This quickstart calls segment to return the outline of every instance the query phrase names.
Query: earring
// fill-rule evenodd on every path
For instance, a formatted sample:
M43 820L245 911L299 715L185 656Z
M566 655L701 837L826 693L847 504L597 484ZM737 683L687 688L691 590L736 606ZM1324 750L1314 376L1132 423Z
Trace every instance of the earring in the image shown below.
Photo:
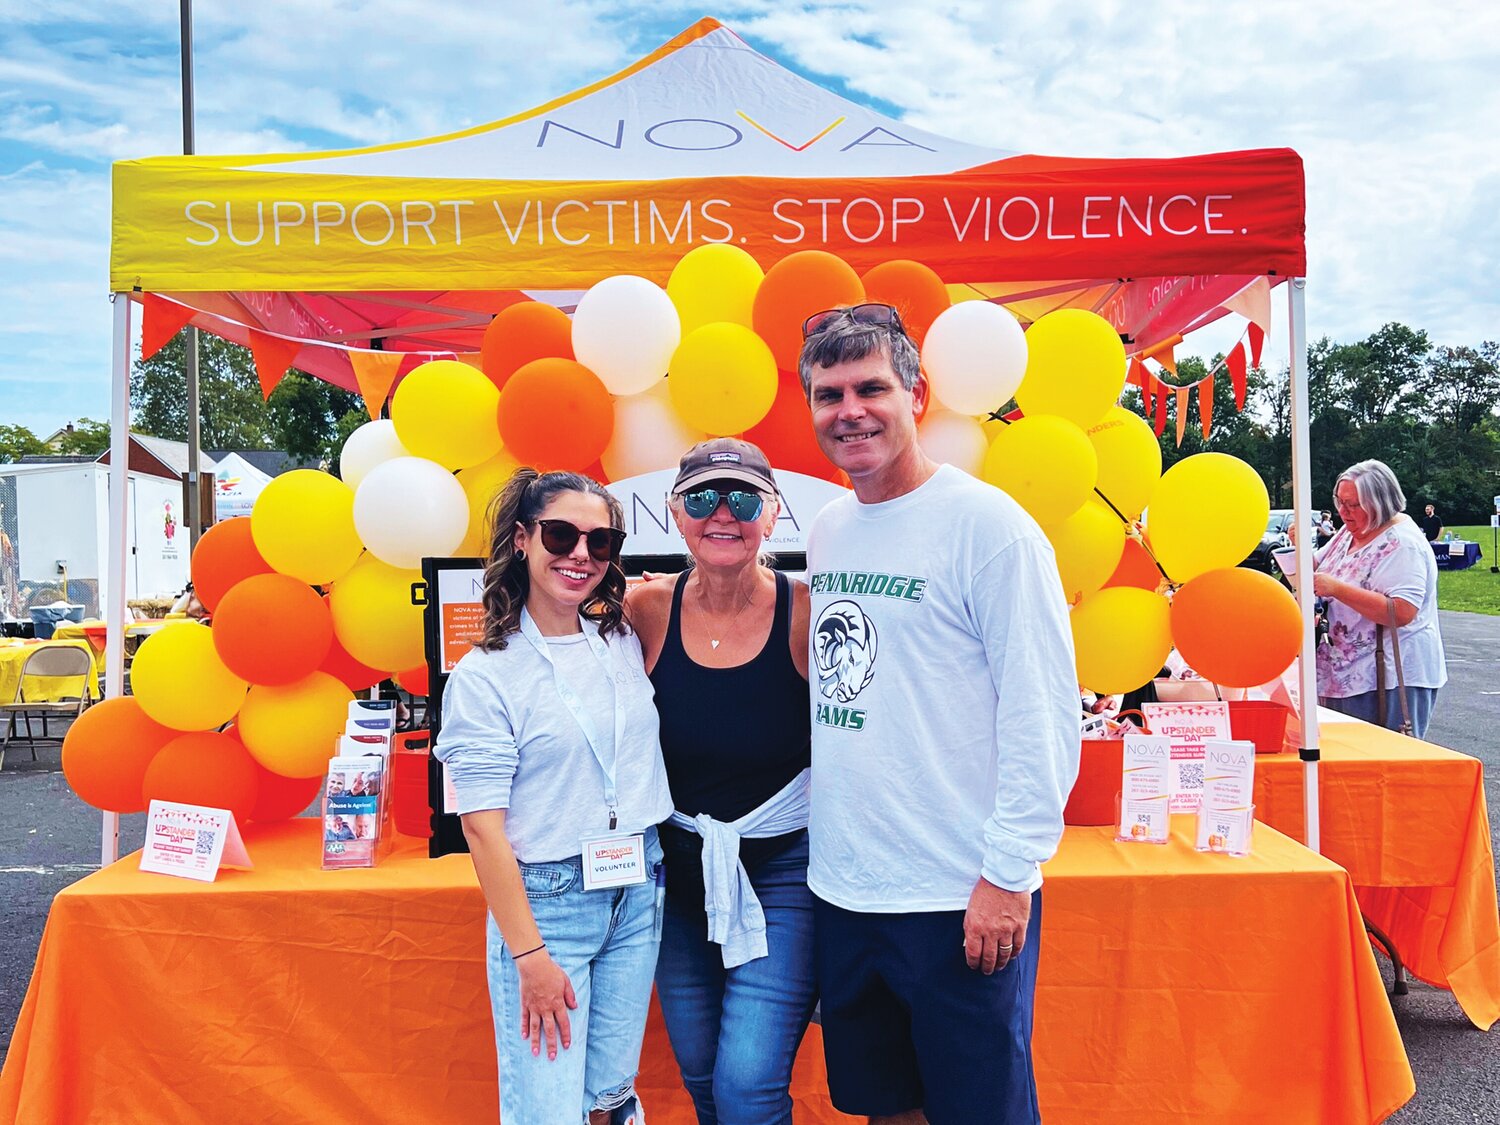
M514 553L515 560L524 561L526 557L525 549L517 549Z

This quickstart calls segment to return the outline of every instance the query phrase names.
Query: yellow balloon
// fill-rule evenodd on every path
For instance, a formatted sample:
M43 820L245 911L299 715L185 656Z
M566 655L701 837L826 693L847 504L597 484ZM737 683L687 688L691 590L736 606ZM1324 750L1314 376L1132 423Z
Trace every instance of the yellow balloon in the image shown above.
M669 369L668 386L674 408L687 425L715 436L738 434L758 423L769 412L777 391L777 369L771 350L754 331L740 324L721 322L699 327L685 336L673 355Z
M416 457L427 458L453 470L480 464L500 452L501 442L497 417L500 390L478 369L459 361L443 360L425 363L411 370L401 381L391 402L391 418L401 443Z
M1136 519L1146 507L1161 475L1161 449L1153 430L1140 416L1119 405L1110 407L1101 420L1085 432L1098 457L1098 489L1125 518Z
M248 683L231 672L220 659L214 646L211 628L194 623L183 622L165 626L142 643L131 667L132 692L147 716L163 725L180 731L202 731L217 728L236 716L246 695Z
M1120 694L1137 689L1158 676L1171 650L1170 605L1160 594L1132 587L1109 587L1090 595L1070 612L1078 680L1083 687L1100 694Z
M520 465L508 452L502 449L496 456L478 465L458 471L457 479L464 489L469 505L470 517L464 541L453 551L454 557L487 557L490 550L490 529L487 517L490 504Z
M250 754L269 771L286 777L303 778L321 775L334 754L339 736L343 733L349 703L354 694L337 678L322 672L315 672L289 685L275 686L257 685L251 688L241 709L235 731Z
M1116 515L1101 505L1086 502L1072 515L1062 522L1044 530L1054 548L1058 568L1067 600L1072 603L1097 591L1112 575L1123 554L1126 535L1124 525Z
M367 553L333 588L330 599L335 635L352 657L369 667L392 672L413 668L425 660L423 636L423 609L411 603L411 585L422 580L420 571L394 568Z
M250 529L254 545L266 562L276 571L316 586L336 580L350 568L364 549L353 520L354 491L336 477L315 469L293 470L274 478L257 497L252 509Z
M1245 560L1260 541L1267 525L1270 507L1266 487L1253 468L1241 459L1223 453L1203 453L1183 459L1164 473L1153 494L1147 517L1147 529L1155 556L1173 583L1182 584L1210 570L1236 566Z
M1042 415L1025 417L1007 426L990 445L981 473L983 479L1007 492L1043 526L1058 524L1073 514L1091 496L1097 473L1097 457L1085 434L1075 424L1057 416Z
M1039 318L1026 333L1027 365L1024 378L1016 393L1016 401L1026 415L1057 414L1086 429L1098 422L1123 391L1126 373L1125 351L1117 331L1102 317L1083 309L1061 309Z
M717 243L702 245L690 251L675 266L667 282L666 293L678 311L683 336L709 323L728 322L751 328L754 297L764 277L764 272L756 260L741 248L729 244Z

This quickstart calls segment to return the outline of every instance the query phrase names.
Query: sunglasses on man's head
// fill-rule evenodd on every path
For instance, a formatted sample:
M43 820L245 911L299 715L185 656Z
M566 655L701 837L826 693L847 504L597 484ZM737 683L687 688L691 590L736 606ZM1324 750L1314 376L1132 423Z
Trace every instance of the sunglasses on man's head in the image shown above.
M580 537L584 538L589 556L596 561L607 562L617 559L626 537L625 531L609 527L595 528L585 533L569 521L553 519L542 519L535 521L540 530L542 546L552 555L563 556L571 554Z
M705 488L684 493L682 498L685 512L693 519L704 519L713 515L722 501L727 503L730 512L739 522L753 522L759 518L764 508L764 498L759 492L739 490L723 492L715 488Z
M836 324L841 319L847 319L856 324L892 327L905 336L905 329L898 312L893 306L881 303L864 303L850 307L831 309L812 314L803 321L802 331L804 339L824 331Z

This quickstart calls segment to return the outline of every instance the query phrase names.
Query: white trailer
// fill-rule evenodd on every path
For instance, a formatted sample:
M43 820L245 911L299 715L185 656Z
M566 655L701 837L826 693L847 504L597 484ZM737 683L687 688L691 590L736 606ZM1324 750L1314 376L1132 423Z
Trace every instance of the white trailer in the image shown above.
M109 468L97 463L0 465L0 533L8 543L0 541L0 611L24 618L30 605L55 601L66 576L68 600L85 606L86 616L100 617L107 600L107 577ZM124 589L125 600L177 595L189 580L189 542L182 511L182 486L178 481L129 471L128 476L130 523Z

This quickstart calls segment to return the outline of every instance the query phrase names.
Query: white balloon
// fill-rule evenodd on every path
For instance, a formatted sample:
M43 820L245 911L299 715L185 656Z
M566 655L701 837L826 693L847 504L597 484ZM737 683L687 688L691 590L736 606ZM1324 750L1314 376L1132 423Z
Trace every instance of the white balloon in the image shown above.
M930 409L917 429L917 441L922 450L936 462L950 464L974 476L978 477L988 448L988 442L981 424L974 418L946 409Z
M1027 360L1026 337L1015 317L1002 306L979 300L960 302L943 311L933 322L925 336L921 352L922 363L938 399L954 411L966 415L985 414L1004 405L1013 396L1025 375Z
M600 461L611 481L618 481L653 471L677 467L683 453L693 445L706 439L707 435L688 426L674 409L670 397L654 390L616 400L613 436Z
M362 425L347 437L340 456L340 478L352 489L357 490L360 484L375 466L395 458L412 456L397 436L393 421L381 418Z
M465 539L469 521L469 504L464 488L449 470L427 459L405 456L386 461L369 472L356 491L353 512L355 526L369 551L384 563L402 569L417 569L424 557L447 557Z
M647 390L667 372L669 362L681 339L680 315L662 287L635 275L616 275L597 283L581 297L573 317L572 339L576 360L594 372L613 395L628 396Z

